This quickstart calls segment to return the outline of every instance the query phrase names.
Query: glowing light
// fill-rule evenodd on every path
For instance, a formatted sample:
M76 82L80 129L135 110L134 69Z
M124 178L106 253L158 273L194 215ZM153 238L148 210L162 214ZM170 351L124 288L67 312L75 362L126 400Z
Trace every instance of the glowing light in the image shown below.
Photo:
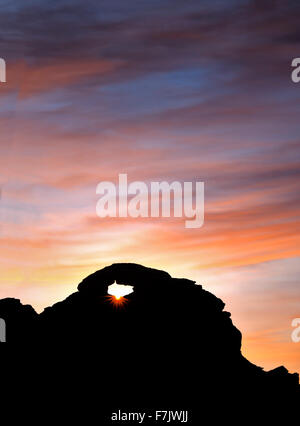
M115 283L109 286L108 289L108 295L109 293L108 299L114 306L118 307L122 307L127 301L127 299L123 297L133 292L133 286L125 285L120 285L115 282Z

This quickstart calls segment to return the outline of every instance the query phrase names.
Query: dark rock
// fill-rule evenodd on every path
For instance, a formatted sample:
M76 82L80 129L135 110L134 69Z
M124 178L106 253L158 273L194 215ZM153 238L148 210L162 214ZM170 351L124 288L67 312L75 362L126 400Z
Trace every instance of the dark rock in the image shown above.
M33 308L29 305L23 305L19 299L10 298L0 299L0 318L4 319L6 323L6 327L7 343L20 342L26 340L29 336L29 340L31 337L38 319L38 315Z
M270 419L273 405L284 413L299 395L298 374L290 374L283 367L267 372L245 359L241 352L241 333L233 324L229 313L223 310L226 304L191 280L172 278L168 273L134 264L113 264L85 278L78 286L78 290L63 301L47 308L38 316L30 306L24 306L15 299L0 300L0 318L7 320L8 342L5 346L12 356L21 349L23 362L30 366L32 374L42 376L48 391L54 387L56 392L68 393L76 399L75 390L82 392L80 405L94 409L95 395L91 389L100 386L104 393L101 397L103 410L110 406L110 398L115 401L115 407L128 407L133 405L137 407L191 407L195 420L206 411L217 417L233 404L253 412L259 407L264 409L266 417ZM123 298L124 305L118 307L111 302L107 292L107 287L115 281L120 284L134 286L134 292ZM237 414L234 410L226 413L230 418Z

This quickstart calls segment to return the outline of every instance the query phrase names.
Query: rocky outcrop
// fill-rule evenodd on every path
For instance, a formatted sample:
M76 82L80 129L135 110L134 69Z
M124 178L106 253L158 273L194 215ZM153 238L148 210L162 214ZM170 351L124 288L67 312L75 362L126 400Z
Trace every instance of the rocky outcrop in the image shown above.
M0 300L0 318L4 319L6 324L6 335L9 336L9 341L16 342L21 342L27 334L31 337L35 330L35 327L38 323L38 315L33 308L29 305L23 305L20 300L12 298L6 298Z
M197 408L200 399L208 407L210 403L224 404L228 397L255 405L262 397L274 402L288 397L288 401L299 396L298 374L290 374L283 367L267 372L245 359L241 352L242 335L232 322L230 313L224 311L225 303L193 281L182 278L173 278L166 272L134 264L113 264L85 278L78 286L78 290L63 301L47 308L39 315L29 306L25 306L13 299L0 300L0 316L7 321L7 347L21 346L34 357L37 353L44 359L53 362L64 377L70 363L80 381L87 375L96 379L110 392L116 394L122 390L122 400L125 404L128 385L135 390L130 395L136 402L158 404L170 402L185 403ZM113 303L113 299L107 294L108 286L115 282L120 284L134 286L134 292L123 298L123 304ZM125 376L125 380L119 381L120 370Z

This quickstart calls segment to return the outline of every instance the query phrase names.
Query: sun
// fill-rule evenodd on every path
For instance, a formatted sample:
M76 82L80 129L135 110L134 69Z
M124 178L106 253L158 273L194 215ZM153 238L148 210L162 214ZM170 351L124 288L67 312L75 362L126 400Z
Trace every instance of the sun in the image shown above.
M107 298L108 301L116 308L123 308L128 301L125 297L121 296L117 297L112 295L108 295Z
M115 282L113 284L108 287L108 292L109 296L108 297L109 301L115 305L117 307L124 306L124 305L127 301L127 300L124 296L129 294L133 292L133 286L127 285L120 285Z

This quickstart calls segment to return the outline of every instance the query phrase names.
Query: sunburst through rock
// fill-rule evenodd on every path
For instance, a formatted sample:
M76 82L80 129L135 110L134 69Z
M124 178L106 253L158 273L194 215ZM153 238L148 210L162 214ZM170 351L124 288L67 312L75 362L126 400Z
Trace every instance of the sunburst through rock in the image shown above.
M134 286L117 284L116 281L108 287L108 294L112 297L109 297L110 301L116 305L123 305L126 301L127 300L123 297L133 292L133 287Z

